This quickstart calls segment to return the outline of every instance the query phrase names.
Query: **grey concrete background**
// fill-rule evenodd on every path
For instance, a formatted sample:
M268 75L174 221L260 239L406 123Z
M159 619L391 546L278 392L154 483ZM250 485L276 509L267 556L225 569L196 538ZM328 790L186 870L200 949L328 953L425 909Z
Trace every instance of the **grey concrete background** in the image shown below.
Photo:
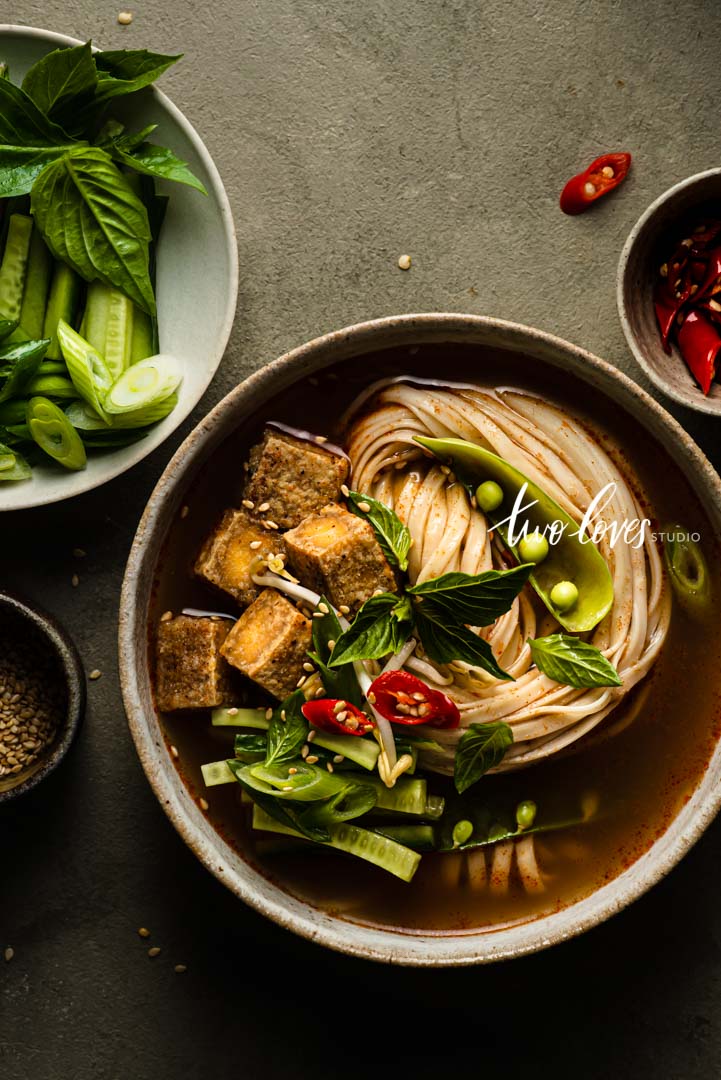
M212 5L180 0L138 4L129 29L116 24L120 2L6 0L1 18L87 37L106 47L143 47L186 55L161 84L202 133L227 185L237 224L241 266L238 317L224 365L196 413L195 421L244 376L288 347L346 323L400 311L451 310L493 314L537 325L584 345L643 381L624 345L614 306L615 266L625 235L650 200L684 175L718 164L721 7L712 0L579 2L432 0L222 0ZM136 523L157 476L192 422L130 474L72 504L5 517L0 525L1 577L56 612L74 633L88 669L99 668L81 741L61 772L33 796L0 815L0 946L13 945L16 957L0 967L0 1075L6 1080L152 1080L347 1076L516 1075L539 1069L556 1076L702 1078L718 1074L721 1051L721 826L716 824L668 880L617 919L565 947L497 968L435 973L387 970L325 952L280 930L245 908L199 867L170 827L144 780L127 732L118 689L115 638L119 582ZM623 191L582 219L565 219L556 205L565 178L605 149L630 149L636 162ZM718 445L718 427L677 409L676 413L712 456ZM151 962L135 929L146 924L164 951ZM395 267L402 251L414 257L409 274ZM189 964L186 976L173 974L176 961Z

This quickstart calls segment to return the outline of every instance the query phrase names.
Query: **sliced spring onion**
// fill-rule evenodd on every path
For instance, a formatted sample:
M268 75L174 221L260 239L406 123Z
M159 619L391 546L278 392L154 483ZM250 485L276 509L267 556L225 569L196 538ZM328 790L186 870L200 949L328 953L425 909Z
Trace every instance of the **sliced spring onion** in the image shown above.
M66 414L76 428L82 431L101 432L132 430L150 425L162 419L170 413L177 403L177 394L173 393L164 400L148 407L121 414L108 417L109 423L102 419L98 413L85 401L77 401L66 410Z
M296 770L291 774L287 763L280 765L269 765L261 764L246 766L242 771L242 779L251 787L263 794L271 794L277 797L297 801L315 801L324 799L336 794L348 785L348 774L339 774L331 773L314 765L308 765L300 761L290 766Z
M59 407L44 397L34 397L29 400L27 407L27 422L33 439L42 450L64 467L70 470L80 470L85 468L87 460L85 448L79 436Z
M79 394L95 411L101 418L105 419L104 400L112 384L112 379L103 359L91 346L64 321L60 319L57 326L57 333L59 345L68 368L68 373Z
M109 414L116 415L150 407L163 401L176 391L182 379L182 374L179 363L176 358L167 354L159 354L140 361L128 368L111 386L104 401L104 407Z
M390 838L352 824L344 823L329 827L330 841L326 846L348 853L378 866L404 881L410 882L414 875L420 862L421 857L419 853L407 848ZM254 805L252 823L254 829L291 836L303 837L300 833L275 820L259 807Z

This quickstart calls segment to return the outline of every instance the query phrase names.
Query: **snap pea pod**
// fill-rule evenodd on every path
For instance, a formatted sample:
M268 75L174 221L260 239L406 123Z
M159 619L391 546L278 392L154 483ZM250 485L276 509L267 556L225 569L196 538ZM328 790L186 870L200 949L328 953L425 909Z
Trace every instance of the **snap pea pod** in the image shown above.
M287 765L249 765L242 769L241 777L247 785L260 793L294 801L315 801L324 799L336 794L349 785L347 776L339 775L299 761L292 766L296 771L291 774ZM233 772L235 762L228 764Z
M592 542L579 538L579 525L545 492L507 461L473 443L458 439L436 439L416 437L416 441L452 467L462 482L474 488L488 481L494 482L501 490L503 499L495 508L486 510L487 515L506 545L521 562L518 546L510 546L507 521L524 486L523 509L517 516L515 530L533 534L537 529L541 534L557 522L565 527L557 543L550 544L547 556L536 565L529 581L545 605L563 627L571 632L580 633L593 629L612 607L614 594L612 577L605 561ZM551 599L551 591L559 582L572 582L578 592L576 602L567 610L560 610Z

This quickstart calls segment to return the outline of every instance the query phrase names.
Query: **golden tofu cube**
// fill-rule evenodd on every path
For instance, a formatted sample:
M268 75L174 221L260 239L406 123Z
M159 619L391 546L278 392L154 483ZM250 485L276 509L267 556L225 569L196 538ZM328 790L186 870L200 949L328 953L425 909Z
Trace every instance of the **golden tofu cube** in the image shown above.
M304 584L327 596L336 607L347 605L353 612L377 591L394 591L396 587L395 577L369 523L337 505L323 507L320 513L310 515L298 526L285 534L286 552L295 572Z
M251 451L249 478L244 496L254 503L255 511L263 519L272 521L282 528L290 528L299 524L307 515L319 511L325 504L339 499L341 486L346 481L349 471L349 462L345 457L322 446L269 427L265 431L262 442ZM268 508L259 511L266 503Z
M157 632L155 698L157 706L161 711L218 707L232 700L233 696L230 667L219 653L232 625L228 620L209 617L181 616L159 623Z
M302 666L311 646L311 622L291 603L274 589L264 589L256 600L246 609L232 628L220 650L228 662L275 697L282 700L294 690L303 672Z
M230 510L226 511L213 532L206 540L196 561L194 569L196 574L207 582L231 595L243 606L250 604L260 594L260 588L251 580L251 565L258 556L266 557L270 554L280 554L284 551L282 539L276 534L263 529L257 519L253 519L245 510Z

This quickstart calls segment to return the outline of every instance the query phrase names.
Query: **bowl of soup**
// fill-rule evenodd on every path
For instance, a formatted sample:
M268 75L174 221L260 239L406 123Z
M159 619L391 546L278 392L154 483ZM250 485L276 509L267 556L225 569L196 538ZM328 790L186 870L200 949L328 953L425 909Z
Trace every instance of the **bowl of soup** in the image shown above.
M702 453L674 419L624 375L581 349L535 329L478 316L431 314L378 319L322 337L271 362L236 388L194 430L167 467L146 507L128 562L121 601L120 658L125 709L143 767L164 810L198 858L241 899L288 929L337 950L386 962L424 966L465 965L522 955L570 938L619 911L669 872L711 821L721 800L720 689L708 675L721 660L721 632L717 619L721 481Z

